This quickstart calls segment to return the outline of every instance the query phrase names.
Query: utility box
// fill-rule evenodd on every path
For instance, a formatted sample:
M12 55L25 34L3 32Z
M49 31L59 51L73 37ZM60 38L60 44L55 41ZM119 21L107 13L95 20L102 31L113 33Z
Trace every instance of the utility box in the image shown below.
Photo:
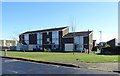
M74 44L65 44L65 51L73 51L74 49Z

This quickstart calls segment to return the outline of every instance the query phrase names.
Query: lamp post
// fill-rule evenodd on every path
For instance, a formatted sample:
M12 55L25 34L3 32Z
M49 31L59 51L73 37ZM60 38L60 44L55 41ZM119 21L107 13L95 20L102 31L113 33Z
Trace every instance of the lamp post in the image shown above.
M100 42L99 43L101 42L102 38L102 31L98 31L100 32ZM101 43L100 45L100 52L102 48L101 45Z
M100 43L102 39L102 31L98 31L100 32Z

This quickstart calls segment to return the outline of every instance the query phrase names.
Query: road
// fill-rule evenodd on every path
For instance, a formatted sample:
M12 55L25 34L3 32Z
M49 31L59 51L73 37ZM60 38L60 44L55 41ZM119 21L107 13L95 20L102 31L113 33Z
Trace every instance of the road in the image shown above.
M78 68L68 67L55 65L47 64L28 62L15 60L12 59L2 58L2 74L118 74L113 72L109 72L94 70L90 70L82 68Z

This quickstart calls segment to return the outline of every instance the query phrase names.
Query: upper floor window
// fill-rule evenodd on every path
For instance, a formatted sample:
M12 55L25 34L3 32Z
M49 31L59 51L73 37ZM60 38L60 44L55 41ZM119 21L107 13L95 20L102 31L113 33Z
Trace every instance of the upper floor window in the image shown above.
M41 41L42 37L42 33L37 33L37 39L40 39Z
M47 32L47 35L49 35L49 32Z
M29 40L29 34L24 34L24 38L25 40Z
M59 38L59 31L53 31L52 34L52 38Z

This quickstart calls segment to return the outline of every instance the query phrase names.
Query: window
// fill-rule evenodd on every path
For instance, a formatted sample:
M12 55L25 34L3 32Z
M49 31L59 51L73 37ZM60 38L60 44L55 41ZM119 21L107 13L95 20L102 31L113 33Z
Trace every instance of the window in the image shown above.
M25 34L24 37L25 40L29 40L29 34Z
M52 43L57 44L58 46L59 42L59 31L53 31L52 34Z
M51 41L49 40L51 39L47 38L47 42Z
M37 33L37 43L38 45L42 45L42 33Z
M59 31L53 31L52 34L52 38L58 38L59 37L58 32Z
M29 44L29 34L24 34L24 39L26 44Z
M52 43L57 44L59 44L59 40L58 42L59 39L57 38L53 38L52 41Z
M29 34L29 44L37 44L37 34Z

